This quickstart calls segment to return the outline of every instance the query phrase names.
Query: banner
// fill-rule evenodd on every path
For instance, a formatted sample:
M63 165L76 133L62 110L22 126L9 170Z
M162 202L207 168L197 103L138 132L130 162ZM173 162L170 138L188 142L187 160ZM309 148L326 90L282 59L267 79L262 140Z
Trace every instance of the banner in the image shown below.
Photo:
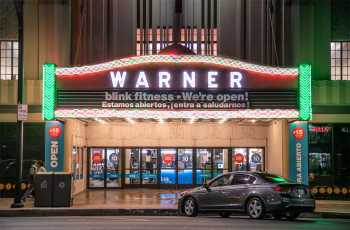
M45 166L48 172L63 172L64 170L64 124L63 122L55 121L49 121L51 122L46 122L45 129Z
M289 177L291 181L308 185L308 126L307 122L294 122L289 124Z

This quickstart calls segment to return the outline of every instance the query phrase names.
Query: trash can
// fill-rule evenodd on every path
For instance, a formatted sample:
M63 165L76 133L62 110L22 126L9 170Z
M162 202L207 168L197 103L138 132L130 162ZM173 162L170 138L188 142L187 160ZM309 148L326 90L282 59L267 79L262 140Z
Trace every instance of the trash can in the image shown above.
M35 199L34 206L37 207L51 207L52 203L52 189L54 173L36 173L34 177L34 185Z
M71 188L72 177L71 173L67 173L63 172L62 173L56 172L55 174L54 172L53 183L53 192L52 207L69 207L72 205Z

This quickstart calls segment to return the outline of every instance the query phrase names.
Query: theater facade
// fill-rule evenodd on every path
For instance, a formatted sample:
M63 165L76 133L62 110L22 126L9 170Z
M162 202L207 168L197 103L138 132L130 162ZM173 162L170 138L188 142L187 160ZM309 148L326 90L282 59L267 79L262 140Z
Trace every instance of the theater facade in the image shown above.
M48 64L43 65L43 93L42 112L46 125L46 133L45 164L50 171L67 171L73 173L75 193L88 188L117 188L138 187L169 188L190 187L201 184L223 172L243 170L254 171L267 171L285 176L299 182L307 183L307 122L311 117L311 65L303 64L295 68L280 68L257 65L223 57L186 54L169 54L130 57L94 65L74 67L64 67Z

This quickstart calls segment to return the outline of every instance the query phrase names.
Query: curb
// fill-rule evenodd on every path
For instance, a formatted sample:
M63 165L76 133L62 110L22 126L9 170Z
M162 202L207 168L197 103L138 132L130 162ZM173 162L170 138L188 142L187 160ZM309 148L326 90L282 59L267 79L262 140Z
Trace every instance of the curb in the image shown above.
M315 213L310 213L310 215L314 215L314 217L323 218L332 218L339 219L337 218L342 219L350 219L350 213L345 213L329 212L313 212ZM304 215L308 215L306 214L308 213L304 214Z
M179 214L177 209L90 209L68 208L25 208L21 209L0 209L0 217L33 217L56 216L178 216ZM324 212L316 212L312 213L304 213L300 215L300 218L329 218L350 219L350 213ZM242 214L236 213L238 214L233 214L233 216L242 216Z
M131 216L129 215L136 216L177 216L178 214L177 209L81 209L73 208L75 209L69 208L26 208L22 209L8 209L0 210L0 217L30 217L53 216Z

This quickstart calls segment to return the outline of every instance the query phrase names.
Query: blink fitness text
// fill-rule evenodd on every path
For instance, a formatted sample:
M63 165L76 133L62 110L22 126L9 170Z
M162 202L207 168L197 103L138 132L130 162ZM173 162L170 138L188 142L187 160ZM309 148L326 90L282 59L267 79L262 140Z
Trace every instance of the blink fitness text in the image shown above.
M136 92L132 91L130 92L105 92L105 99L102 103L102 108L143 108L166 109L189 109L193 108L200 109L216 109L218 108L227 109L249 108L248 92L238 93L218 93L218 94L203 92L193 92L187 91L175 93L170 92L162 93Z

